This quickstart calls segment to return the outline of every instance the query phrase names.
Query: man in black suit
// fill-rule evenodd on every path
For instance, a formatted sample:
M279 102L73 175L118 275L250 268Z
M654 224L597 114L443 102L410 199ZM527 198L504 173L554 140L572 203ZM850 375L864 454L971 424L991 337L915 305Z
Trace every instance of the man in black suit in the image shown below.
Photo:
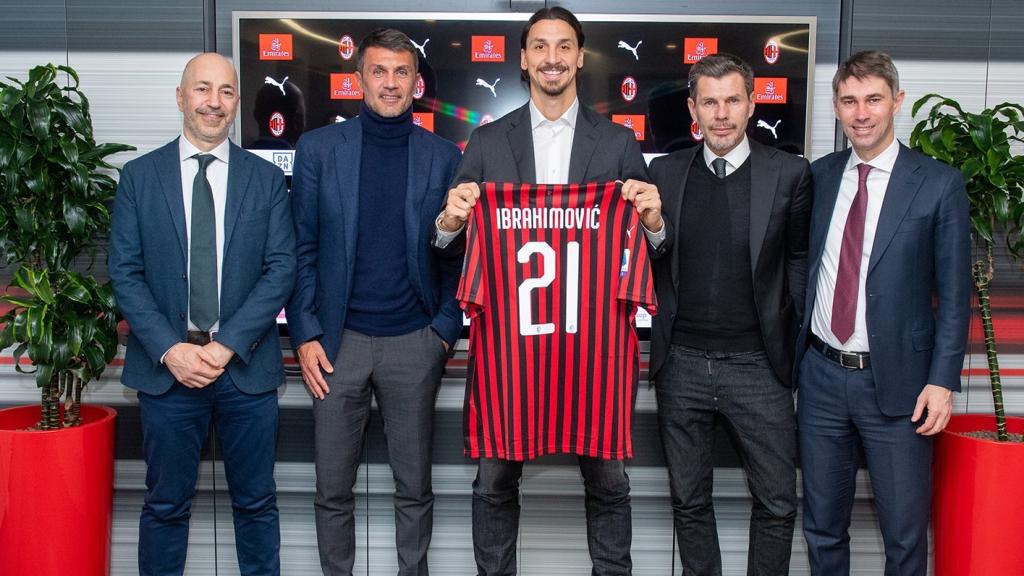
M578 103L576 91L576 73L584 64L584 35L578 19L566 9L554 6L536 12L524 27L521 38L521 68L531 90L528 104L473 132L460 165L444 211L437 217L435 247L444 254L458 255L465 249L464 225L480 193L480 182L514 182L555 184L623 181L622 196L635 204L654 254L669 231L661 217L661 202L656 187L646 183L645 163L632 131L617 125ZM493 458L481 458L473 488L473 528L474 552L480 576L516 574L515 552L520 510L518 499L523 462ZM631 515L628 478L622 461L579 456L579 464L585 484L588 540L595 575L628 575L631 571Z
M800 448L804 495L803 529L813 576L843 576L850 572L849 532L858 464L858 445L864 449L886 555L885 575L923 575L927 574L933 439L950 421L953 391L959 391L970 313L970 232L968 199L960 171L906 148L894 136L894 119L904 99L896 69L889 55L875 51L859 52L840 65L833 79L833 110L853 148L824 156L811 166L815 181L805 319L798 343Z
M754 110L751 66L733 55L719 54L705 57L690 69L688 108L704 134L704 144L655 159L650 168L653 183L664 193L665 218L674 224L654 268L659 313L653 320L650 375L657 393L660 429L669 471L675 530L685 575L721 575L721 563L712 498L715 419L725 421L740 455L753 498L748 559L748 574L788 575L796 508L796 432L791 379L795 339L799 327L806 281L807 238L811 204L811 181L808 161L749 140L745 130Z

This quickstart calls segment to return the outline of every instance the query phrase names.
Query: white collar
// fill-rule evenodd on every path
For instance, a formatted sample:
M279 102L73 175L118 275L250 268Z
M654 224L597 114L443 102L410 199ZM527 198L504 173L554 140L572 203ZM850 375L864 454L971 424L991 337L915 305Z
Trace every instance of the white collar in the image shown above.
M579 104L578 98L574 98L573 102L559 118L553 121L546 119L534 103L532 99L529 101L529 105L531 121L531 126L534 130L539 126L546 123L551 124L556 124L562 122L566 123L574 131L578 114Z
M747 159L751 153L751 149L749 141L745 133L740 143L725 155L720 157L725 159L733 168L739 168ZM706 145L703 146L703 157L706 165L711 169L713 160L719 157Z
M201 151L194 145L182 134L179 138L179 159L182 163L187 159L191 158L198 154L210 154L227 165L229 157L230 143L227 138L211 150L207 152Z
M890 145L874 158L868 162L864 162L857 154L855 150L851 150L851 154L846 165L846 170L854 169L858 164L865 163L872 167L872 169L879 169L891 174L895 163L899 153L899 143L898 139L894 138Z

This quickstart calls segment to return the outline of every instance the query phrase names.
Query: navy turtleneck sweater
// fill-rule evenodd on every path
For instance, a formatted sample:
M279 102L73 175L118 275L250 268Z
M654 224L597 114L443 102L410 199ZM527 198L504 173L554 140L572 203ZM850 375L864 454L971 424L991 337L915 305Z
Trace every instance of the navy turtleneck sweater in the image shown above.
M362 127L362 145L359 182L358 231L353 282L346 319L346 328L371 336L396 336L420 329L430 324L431 319L417 297L410 281L407 260L405 219L409 161L408 142L413 129L411 106L405 113L393 118L381 117L362 103L359 116Z

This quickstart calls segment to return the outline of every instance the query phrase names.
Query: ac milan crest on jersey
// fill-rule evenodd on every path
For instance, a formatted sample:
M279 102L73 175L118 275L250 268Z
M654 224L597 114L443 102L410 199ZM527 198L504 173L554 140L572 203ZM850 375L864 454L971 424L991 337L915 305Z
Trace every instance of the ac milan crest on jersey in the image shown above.
M470 318L470 363L464 419L466 453L471 456L523 460L546 454L567 453L610 459L632 457L631 420L639 374L639 349L633 321L639 304L656 313L656 304L645 236L638 232L639 219L633 206L621 198L620 183L578 185L485 184L467 227L467 250L457 298Z

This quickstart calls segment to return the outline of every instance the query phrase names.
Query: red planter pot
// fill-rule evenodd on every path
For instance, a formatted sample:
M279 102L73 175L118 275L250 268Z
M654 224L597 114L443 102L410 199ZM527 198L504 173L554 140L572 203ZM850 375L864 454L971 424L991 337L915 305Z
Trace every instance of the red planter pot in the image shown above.
M115 410L101 406L82 406L83 426L46 432L23 430L37 423L40 413L39 405L0 410L0 575L42 576L74 574L84 576L101 576L109 573L113 483L114 434Z
M1020 576L1024 574L1024 443L1002 443L965 437L956 433L980 430L995 430L995 418L990 415L956 415L940 435L935 445L933 524L935 559L935 576ZM1009 432L1024 433L1024 418L1008 418Z

